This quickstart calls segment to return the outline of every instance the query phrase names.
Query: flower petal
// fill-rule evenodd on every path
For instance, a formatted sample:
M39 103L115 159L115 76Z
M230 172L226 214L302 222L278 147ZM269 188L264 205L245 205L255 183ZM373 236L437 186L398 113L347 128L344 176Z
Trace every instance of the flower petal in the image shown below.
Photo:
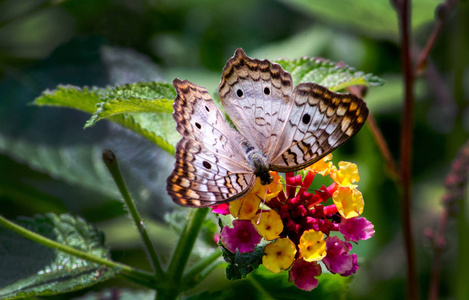
M297 287L303 290L310 291L318 286L318 281L315 277L322 275L322 270L317 262L308 262L302 259L299 259L294 262L292 267L289 271L289 281L294 283Z
M346 240L356 242L360 240L365 240L371 238L374 234L375 230L373 224L364 217L356 217L354 218L350 218L348 219L342 218L341 222L339 225L339 231L342 233Z
M234 253L238 249L240 253L252 252L256 246L261 240L261 236L256 230L252 224L249 220L233 220L233 228L226 226L222 229L221 234L221 243L230 251Z
M286 238L280 238L271 243L265 246L264 250L264 254L262 260L264 267L274 273L278 273L289 268L295 259L295 255L297 251L295 245L290 239Z
M273 240L279 237L279 235L283 230L284 226L282 220L280 216L277 212L273 210L264 211L257 215L252 220L253 224L261 235L267 240Z
M301 237L300 241L298 246L300 251L300 256L305 260L310 262L312 261L316 261L320 260L326 256L326 244L324 240L324 235L322 232L311 229L312 230L305 231Z
M356 188L340 186L334 193L332 197L333 201L342 217L347 218L351 218L359 216L363 211L364 206L364 202L362 194Z

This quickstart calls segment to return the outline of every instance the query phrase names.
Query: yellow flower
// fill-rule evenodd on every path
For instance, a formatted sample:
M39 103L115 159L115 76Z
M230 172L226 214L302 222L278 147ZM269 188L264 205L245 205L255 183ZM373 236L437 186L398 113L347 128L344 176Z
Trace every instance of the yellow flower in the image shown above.
M326 176L330 173L332 166L333 168L333 164L330 160L332 159L332 154L328 154L328 155L312 165L306 168L306 170L312 171L312 172L321 174L322 176Z
M305 231L301 237L300 241L298 246L300 251L300 255L304 260L309 262L316 261L320 260L326 256L326 244L324 239L324 235L322 232L311 229L312 230Z
M279 235L283 230L284 226L282 220L280 216L277 212L273 210L268 210L270 211L265 211L257 215L252 221L258 232L267 240L273 240L279 237ZM255 222L259 221L258 224ZM260 219L259 217L260 214Z
M297 251L295 245L290 239L286 238L280 238L275 241L265 246L264 251L264 255L262 260L264 267L274 273L278 273L289 268L295 259L295 255Z
M268 193L265 200L267 202L273 198L274 198L283 190L283 186L281 183L281 179L277 172L270 172L271 175L273 179L272 184L271 182L268 186ZM265 196L265 192L264 190L264 194Z
M343 217L347 219L351 218L356 217L362 214L364 206L364 202L363 197L360 191L355 188L348 186L344 186L346 187L341 186L334 192L332 197L333 201L337 208L339 212Z
M257 195L253 193L249 193L248 195L244 197L229 203L229 210L232 216L241 220L250 220L256 216L261 200Z
M268 185L262 185L258 178L253 189L244 197L229 203L229 210L232 216L236 218L245 220L249 219L253 219L257 212L261 201L268 201L277 196L283 188L282 184L280 184L280 177L277 172L271 172L273 179L272 183Z
M331 178L337 183L342 186L348 186L355 187L354 183L359 181L360 179L357 166L356 164L348 162L339 162L338 167L339 165L339 169L338 169L334 166L331 170Z

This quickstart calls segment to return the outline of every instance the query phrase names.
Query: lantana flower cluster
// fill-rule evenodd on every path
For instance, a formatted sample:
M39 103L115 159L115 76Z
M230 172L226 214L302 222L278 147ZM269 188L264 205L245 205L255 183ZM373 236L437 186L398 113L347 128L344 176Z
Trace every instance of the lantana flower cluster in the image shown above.
M276 172L270 172L274 180L269 186L263 186L258 182L254 188L247 196L232 202L213 207L213 212L221 214L231 214L235 219L232 227L226 226L221 229L220 242L228 250L234 254L237 250L241 253L252 252L261 242L263 238L266 242L262 263L265 268L275 273L288 271L290 280L300 289L310 291L318 285L317 277L321 275L323 266L331 272L345 276L353 274L358 270L357 255L351 252L353 243L370 238L374 233L374 227L367 219L361 216L364 206L363 197L356 184L360 180L357 165L347 162L339 162L338 168L331 163L332 154L329 155L296 175L292 172L285 174L285 182ZM332 179L333 183L308 192L317 174Z

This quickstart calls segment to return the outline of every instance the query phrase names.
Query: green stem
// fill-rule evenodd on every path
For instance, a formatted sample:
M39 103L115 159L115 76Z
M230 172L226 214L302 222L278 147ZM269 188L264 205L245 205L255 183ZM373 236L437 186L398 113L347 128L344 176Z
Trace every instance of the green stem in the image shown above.
M195 242L204 220L209 210L208 208L201 208L199 209L192 209L188 215L186 223L175 250L168 268L167 276L168 280L165 291L157 291L162 294L161 299L167 299L162 296L172 299L177 297L181 291L182 276Z
M207 267L214 262L220 257L222 252L218 249L214 251L208 256L204 258L199 262L193 266L191 268L185 275L183 279L183 282L184 286L189 286L194 282L200 282L203 276L202 272L206 271Z
M152 243L146 230L145 225L138 212L134 202L131 197L127 189L124 181L121 175L118 164L117 160L113 152L109 150L104 150L103 155L103 160L112 176L123 198L126 205L146 247L148 253L152 262L155 273L156 279L157 281L161 280L165 276L159 260L155 250Z
M154 283L154 276L143 271L135 269L129 266L111 261L107 259L96 256L69 246L64 245L55 241L38 234L27 229L8 220L2 216L0 216L0 225L26 238L50 248L59 250L68 254L78 257L82 259L113 268L120 268L123 275L127 277L132 278L135 282L146 286Z

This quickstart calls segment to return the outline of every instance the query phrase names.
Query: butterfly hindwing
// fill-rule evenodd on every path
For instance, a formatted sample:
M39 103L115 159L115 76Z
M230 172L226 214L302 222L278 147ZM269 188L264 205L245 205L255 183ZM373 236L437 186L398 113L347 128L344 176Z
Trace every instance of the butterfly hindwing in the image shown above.
M363 100L351 94L341 94L333 92L315 83L301 83L294 90L292 97L293 106L284 131L271 164L271 169L283 172L296 171L312 164L337 148L357 133L365 122L368 115L368 110Z
M174 170L167 181L167 189L169 194L176 203L186 206L199 207L211 206L237 198L249 191L252 187L255 180L252 169L243 154L240 143L243 138L235 131L230 128L211 98L206 89L186 81L177 80L173 82L177 92L177 96L174 102L174 115L177 125L177 130L183 137L176 146L175 155L176 160Z
M176 161L174 170L167 180L167 191L175 203L182 205L192 207L204 207L211 206L230 201L240 197L247 193L252 188L255 178L254 174L250 171L242 170L239 165L221 161L221 156L209 151L201 144L191 139L183 138L178 144L176 148Z

